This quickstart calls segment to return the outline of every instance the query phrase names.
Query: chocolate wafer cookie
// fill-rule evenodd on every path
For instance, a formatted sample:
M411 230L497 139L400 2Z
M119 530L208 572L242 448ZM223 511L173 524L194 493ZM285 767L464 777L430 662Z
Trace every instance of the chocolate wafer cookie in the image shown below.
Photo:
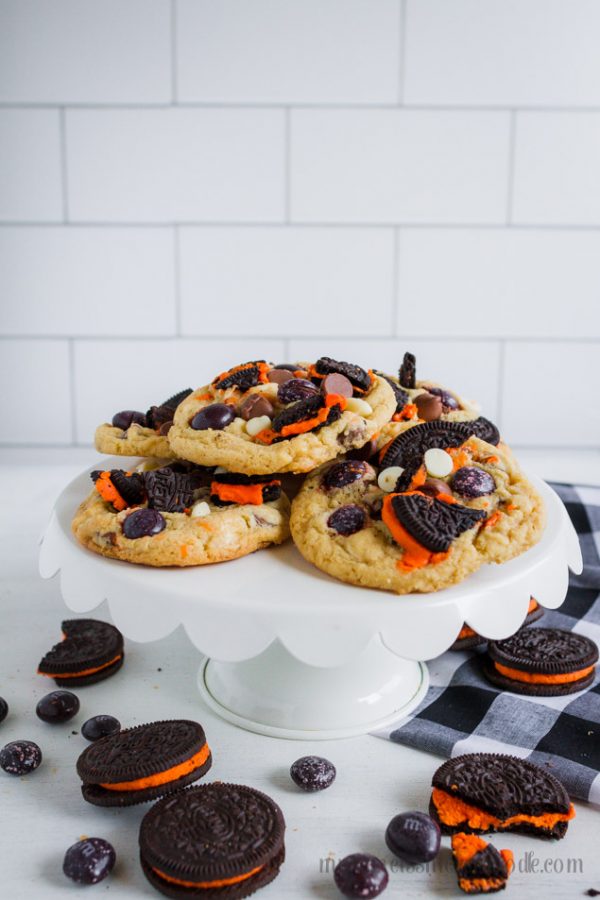
M499 851L491 844L476 835L459 832L451 837L453 859L457 874L459 887L467 894L496 892L505 888L508 877L514 865L513 853L509 850L504 849Z
M285 824L282 812L275 802L265 794L247 786L219 783L214 783L188 789L158 802L145 816L141 824L139 839L141 864L146 877L155 888L168 897L203 897L207 900L225 896L228 900L240 900L272 881L277 875L285 857L284 840Z
M501 641L489 642L487 656L483 661L484 674L493 683L514 693L547 696L559 696L580 691L592 684L595 677L595 667L598 660L598 647L592 640L578 633L554 628L542 628L528 629L524 628L511 637Z
M113 625L102 621L90 619L74 619L62 621L63 640L55 645L44 656L38 665L38 673L53 678L58 686L79 687L95 683L105 679L116 673L121 668L124 659L123 634Z
M83 783L82 792L84 799L97 806L129 806L155 799L178 790L197 780L210 769L212 759L203 728L199 723L187 720L168 720L137 726L102 738L91 745L81 754L77 762L77 771Z
M451 651L462 651L472 649L487 643L487 639L465 624L464 624L455 642L449 649ZM527 614L522 627L526 627L541 618L544 614L543 608L536 602L535 598L531 597Z

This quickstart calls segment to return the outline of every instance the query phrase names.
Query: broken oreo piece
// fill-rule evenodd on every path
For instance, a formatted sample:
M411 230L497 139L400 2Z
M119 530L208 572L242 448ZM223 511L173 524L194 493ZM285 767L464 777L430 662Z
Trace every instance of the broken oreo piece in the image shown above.
M343 361L338 361L328 357L322 357L314 364L314 371L319 376L325 376L329 374L340 374L345 376L351 383L353 387L364 393L368 391L371 385L371 380L367 371L357 365Z
M160 403L161 407L165 407L175 411L180 404L185 399L193 392L192 388L188 388L181 391L170 397L161 404Z
M399 369L399 374L398 378L401 386L406 388L413 389L416 387L416 358L412 353L406 352L403 357L403 361Z
M430 498L417 493L399 494L392 497L391 504L395 516L402 526L424 547L434 553L442 553L448 551L453 541L463 533L473 527L487 515L484 510L475 509Z
M425 452L429 449L435 448L444 449L459 447L469 439L473 433L470 423L463 423L438 420L415 425L398 435L385 450L380 461L381 468L387 468L393 466L399 466L403 468L404 472L398 482L397 490L401 491L407 489L414 475L421 466Z
M259 505L276 500L281 496L281 482L270 475L246 475L239 473L226 472L215 474L210 488L211 492L210 497L212 503L217 506L226 506L234 504L242 505L246 504Z
M125 471L115 469L110 474L112 482L115 487L128 506L132 506L140 504L144 501L146 494L143 475L136 473L127 474Z
M481 416L472 421L464 423L470 428L472 434L481 440L493 445L497 446L500 440L500 434L498 428L489 420Z
M38 673L53 678L58 686L69 687L77 687L95 683L109 677L120 669L124 660L123 643L123 634L113 625L99 620L89 619L64 620L61 626L64 638L45 654L38 666Z
M182 512L193 504L194 492L198 486L198 478L191 474L179 473L166 468L161 468L144 473L144 479L148 500L149 508L165 512Z
M286 407L274 417L272 424L273 432L280 433L287 427L298 423L307 422L317 417L324 407L324 397L320 394L298 401L290 406ZM340 406L332 406L329 410L330 415L333 409L340 409ZM328 424L328 419L316 424Z
M266 383L268 380L267 373L271 367L265 360L260 360L256 361L252 361L242 364L222 373L213 380L212 385L216 390L225 390L231 388L236 388L242 392L246 391L260 383Z
M467 894L496 892L505 888L507 880L514 864L513 853L509 850L504 849L499 851L491 844L476 835L460 832L453 835L451 840L453 859L457 874L459 887Z
M155 799L179 790L197 780L210 769L212 759L203 728L199 723L187 720L170 720L141 725L101 738L83 751L77 762L77 771L83 783L81 788L84 799L95 805L105 807L120 807L133 805Z

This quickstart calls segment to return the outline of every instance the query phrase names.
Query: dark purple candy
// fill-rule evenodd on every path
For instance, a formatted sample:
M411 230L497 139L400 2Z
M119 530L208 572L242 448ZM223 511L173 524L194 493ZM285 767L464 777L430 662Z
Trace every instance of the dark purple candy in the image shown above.
M116 854L112 845L104 839L92 837L78 841L66 850L63 865L63 871L66 877L79 884L89 885L98 883L108 876L116 863Z
M496 488L496 484L494 479L491 474L480 468L473 466L466 466L457 470L452 479L452 487L454 491L462 496L469 498L475 498L492 493Z
M122 529L125 536L130 539L135 539L147 536L155 535L162 531L166 526L166 522L163 516L157 510L149 508L136 509L127 516L123 523Z
M42 761L42 753L40 748L36 743L26 740L18 740L6 744L0 751L0 767L9 774L17 776L25 775L38 768Z
M52 724L59 724L68 721L76 715L80 707L80 703L78 697L70 691L62 690L54 690L40 699L36 707L36 715L43 721Z
M319 388L310 381L300 378L294 378L278 386L278 400L282 403L286 404L309 398L319 393Z
M367 467L364 461L354 460L347 460L332 465L326 472L322 480L322 485L324 489L329 490L342 488L363 478L367 471Z
M214 403L203 408L193 417L190 423L191 428L195 430L205 430L210 429L217 430L221 430L228 426L235 418L235 411L232 405L221 403Z
M86 720L81 728L81 734L89 741L95 741L106 736L116 734L122 729L119 720L112 716L108 715L98 715Z
M131 424L137 424L145 427L147 423L146 415L141 412L129 410L125 410L116 413L112 419L112 425L123 430L127 430Z
M323 790L329 787L335 779L336 775L336 770L334 765L328 760L324 758L316 756L307 756L298 759L292 765L290 769L290 774L292 779L298 787L307 792L314 792Z
M391 852L410 865L416 865L428 862L434 859L440 850L441 836L440 828L430 816L424 813L411 811L397 815L390 821L385 834L385 841Z
M343 858L336 866L334 872L334 880L337 887L344 896L350 898L374 898L380 895L386 887L389 879L387 870L383 862L378 858L370 854L356 853Z
M460 409L460 405L454 396L444 389L437 387L426 387L427 392L433 395L440 397L445 412L447 411Z
M0 722L2 722L6 717L8 713L8 704L4 698L0 697Z
M348 536L353 534L361 530L365 527L367 516L365 511L362 507L353 504L349 504L340 507L329 516L327 523L329 527L341 535Z

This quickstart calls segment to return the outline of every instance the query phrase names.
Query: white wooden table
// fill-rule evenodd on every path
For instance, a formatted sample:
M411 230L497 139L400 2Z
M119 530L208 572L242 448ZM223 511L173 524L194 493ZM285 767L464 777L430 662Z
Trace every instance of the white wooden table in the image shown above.
M45 760L37 772L20 780L0 773L0 897L4 900L57 900L80 890L65 879L60 868L65 849L82 835L105 837L115 845L118 861L112 876L92 891L121 900L158 896L143 878L137 859L137 830L146 805L125 810L100 810L82 801L75 769L76 756L88 745L78 732L84 719L99 713L115 714L125 726L174 716L201 720L215 757L209 778L250 784L269 793L282 806L287 822L287 860L278 879L259 896L267 898L338 898L327 862L357 851L374 853L393 864L382 837L392 815L410 809L427 810L431 775L439 763L438 758L369 736L322 744L278 741L242 731L220 720L202 706L195 684L200 656L180 629L162 641L144 645L128 642L126 665L114 679L77 691L81 701L80 714L62 727L43 724L35 715L36 701L55 684L34 674L40 657L60 636L60 620L68 614L60 596L58 581L42 582L37 573L37 542L55 496L68 480L93 458L92 451L0 452L0 601L1 605L0 694L9 702L10 715L0 726L0 744L22 737L40 744ZM600 811L577 803L577 816L563 842L552 843L516 835L494 836L496 846L513 848L517 867L508 888L514 897L579 897L592 886L600 890ZM460 896L446 840L444 849L429 870L392 868L387 896ZM581 481L600 484L600 454L590 453L519 454L541 476L566 480L573 471ZM338 768L335 785L321 794L301 794L290 781L288 771L293 760L311 752L329 757ZM100 607L94 615L107 617L107 610Z

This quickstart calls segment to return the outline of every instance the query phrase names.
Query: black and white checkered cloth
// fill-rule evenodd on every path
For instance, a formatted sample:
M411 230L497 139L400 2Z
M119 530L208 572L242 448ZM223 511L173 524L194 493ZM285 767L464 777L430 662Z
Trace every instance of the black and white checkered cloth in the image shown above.
M508 753L543 765L548 764L572 796L600 805L600 670L592 686L576 694L553 697L517 695L497 688L485 680L480 670L479 652L448 652L429 662L430 687L424 700L411 714L377 736L447 757L452 757L471 752L497 752ZM571 575L567 598L558 610L546 610L541 620L531 626L558 627L585 635L600 645L600 488L557 484L551 484L564 503L578 533L584 560L583 574L577 576Z

